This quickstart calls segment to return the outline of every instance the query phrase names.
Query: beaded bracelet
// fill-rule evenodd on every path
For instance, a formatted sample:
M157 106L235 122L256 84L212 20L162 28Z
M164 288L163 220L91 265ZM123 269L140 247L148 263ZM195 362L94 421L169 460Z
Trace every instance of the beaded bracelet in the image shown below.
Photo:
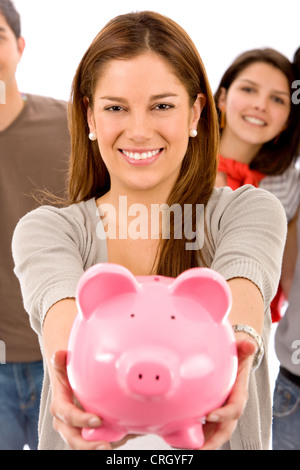
M247 325L241 324L235 324L237 325L233 325L233 331L236 332L244 332L255 340L258 346L258 350L255 355L252 366L254 371L257 370L261 362L264 355L264 349L263 342L261 336L257 333L255 329Z

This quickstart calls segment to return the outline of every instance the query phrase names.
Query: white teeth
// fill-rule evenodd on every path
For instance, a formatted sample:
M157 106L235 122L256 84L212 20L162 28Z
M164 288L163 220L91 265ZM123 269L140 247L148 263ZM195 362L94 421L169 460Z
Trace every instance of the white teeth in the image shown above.
M127 152L129 151L122 150L122 153L128 157L132 159L138 160L147 159L152 157L156 155L160 152L160 149L157 150L140 153L134 152Z
M248 116L245 116L244 119L246 121L253 124L261 126L265 126L266 124L265 122L257 118L252 117Z

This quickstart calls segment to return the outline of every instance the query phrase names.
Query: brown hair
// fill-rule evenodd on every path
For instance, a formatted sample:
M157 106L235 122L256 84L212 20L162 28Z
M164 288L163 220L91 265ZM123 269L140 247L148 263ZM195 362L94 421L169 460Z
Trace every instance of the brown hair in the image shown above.
M298 156L300 139L299 126L299 120L296 106L291 100L291 109L287 126L280 136L264 144L258 153L251 162L250 168L261 172L268 175L282 174ZM290 86L290 92L292 96L292 85L295 79L295 74L293 64L284 55L273 49L269 48L249 50L238 56L224 74L221 80L215 95L216 106L218 107L219 96L221 92L221 88L228 90L233 82L242 71L247 67L255 63L259 62L268 64L280 70L286 76ZM219 119L220 123L221 114L218 109Z
M93 108L93 99L96 85L107 62L114 59L129 59L150 51L155 52L166 60L173 68L174 72L188 91L191 107L200 92L206 95L206 102L198 126L198 137L190 139L179 177L172 190L167 203L171 206L177 202L184 208L184 204L191 204L196 208L196 204L206 204L210 197L214 186L217 168L218 132L217 116L213 97L202 61L192 41L184 30L170 19L154 12L141 12L118 16L110 21L99 33L81 60L73 82L69 113L71 140L71 150L69 180L69 202L74 203L92 198L98 198L110 189L110 178L98 148L97 142L91 142L88 137L89 132L86 106L87 100ZM162 240L160 249L157 273L175 277L182 271L198 264L198 252L185 250L185 239L179 240L173 237L169 240ZM194 213L194 231L196 222Z

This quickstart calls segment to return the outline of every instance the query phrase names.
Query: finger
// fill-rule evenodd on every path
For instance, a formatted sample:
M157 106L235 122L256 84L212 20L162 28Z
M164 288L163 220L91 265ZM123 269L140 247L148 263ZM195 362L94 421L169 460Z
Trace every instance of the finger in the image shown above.
M73 428L61 421L54 417L53 424L54 428L61 436L71 450L111 450L111 446L108 442L100 441L88 441L82 438L81 431L80 429Z
M57 351L52 357L51 362L57 378L65 385L69 385L69 384L66 367L67 365L67 351Z
M246 359L255 354L257 350L257 345L254 341L254 340L249 339L246 340L244 340L237 342L237 346L238 354L239 361L245 359Z
M206 420L209 422L221 422L239 419L243 413L248 399L248 393L249 373L252 365L251 361L248 361L249 357L255 352L256 346L252 341L244 340L238 344L239 359L239 363L237 377L235 383L227 400L220 408L216 409L207 416Z
M66 367L67 351L57 351L53 357L52 361L56 376L58 380L58 384L55 385L55 392L56 400L52 402L51 410L52 415L69 426L79 427L96 428L101 426L102 422L99 417L91 413L87 413L80 408L78 403L75 404L73 392L70 386L66 371Z
M208 433L208 437L210 435L208 438L205 432L206 438L204 445L200 450L216 450L220 448L225 443L230 439L237 425L237 421L229 421L231 422L221 423L214 427L211 432Z
M70 403L62 402L58 405L53 405L51 408L52 415L62 422L69 426L80 428L97 428L101 426L102 420L97 416L93 414L85 412L74 405Z

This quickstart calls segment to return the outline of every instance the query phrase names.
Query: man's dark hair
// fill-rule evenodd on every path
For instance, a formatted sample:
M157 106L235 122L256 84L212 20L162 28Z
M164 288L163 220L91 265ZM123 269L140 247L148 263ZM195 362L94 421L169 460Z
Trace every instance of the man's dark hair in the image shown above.
M21 33L21 25L20 16L16 9L11 0L0 0L0 13L5 19L7 23L13 32L17 39L20 37Z

